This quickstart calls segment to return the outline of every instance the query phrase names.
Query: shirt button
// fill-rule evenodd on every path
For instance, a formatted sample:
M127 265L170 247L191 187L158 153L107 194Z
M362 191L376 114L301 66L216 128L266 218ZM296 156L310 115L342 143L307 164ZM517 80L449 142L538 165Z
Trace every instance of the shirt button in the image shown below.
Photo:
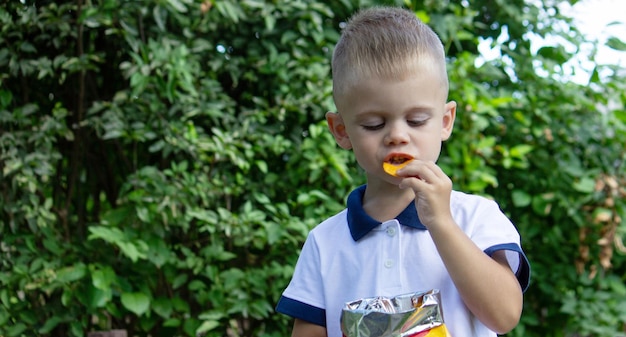
M396 231L397 230L393 227L388 227L386 231L387 235L390 236L390 237L395 235Z
M384 264L384 265L386 268L390 268L393 267L394 262L392 261L394 260L389 260L391 259L387 260L386 260Z

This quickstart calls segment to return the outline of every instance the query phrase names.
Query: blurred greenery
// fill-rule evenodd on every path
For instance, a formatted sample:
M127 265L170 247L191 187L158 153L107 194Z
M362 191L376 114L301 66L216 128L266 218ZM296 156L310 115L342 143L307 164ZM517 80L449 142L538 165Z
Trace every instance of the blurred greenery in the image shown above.
M449 56L450 97L459 103L456 131L445 147L440 163L458 189L495 198L518 227L534 272L520 325L508 336L626 336L626 167L626 74L615 66L598 64L586 85L567 81L573 71L561 65L575 55L561 46L546 46L533 53L530 36L556 35L576 46L585 40L569 18L561 14L559 1L488 0L446 1L165 0L147 1L104 0L76 1L21 0L2 3L0 17L0 336L84 336L93 330L126 329L130 336L289 336L291 320L272 311L289 278L308 229L343 208L348 191L365 181L350 153L337 148L323 121L324 112L335 109L331 99L330 57L343 23L356 9L381 3L409 7L440 34ZM501 58L482 60L477 45L484 39L501 50ZM624 41L612 36L607 47L624 51Z

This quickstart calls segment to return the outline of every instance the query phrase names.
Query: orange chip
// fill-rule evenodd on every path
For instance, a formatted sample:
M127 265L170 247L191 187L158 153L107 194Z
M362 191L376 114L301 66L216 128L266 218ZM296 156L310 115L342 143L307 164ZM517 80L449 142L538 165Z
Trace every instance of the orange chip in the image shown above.
M383 162L383 168L385 172L393 176L397 176L396 172L400 169L404 167L409 164L412 160L408 160L404 162L399 164L394 164L387 162Z

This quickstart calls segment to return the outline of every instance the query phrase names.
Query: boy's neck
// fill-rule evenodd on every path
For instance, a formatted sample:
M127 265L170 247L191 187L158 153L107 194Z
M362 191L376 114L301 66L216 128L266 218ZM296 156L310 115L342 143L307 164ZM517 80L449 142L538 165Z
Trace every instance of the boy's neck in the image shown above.
M368 184L364 194L362 203L364 210L369 216L378 221L382 222L396 218L407 206L411 202L415 199L415 195L412 189L401 189L396 186L387 184Z

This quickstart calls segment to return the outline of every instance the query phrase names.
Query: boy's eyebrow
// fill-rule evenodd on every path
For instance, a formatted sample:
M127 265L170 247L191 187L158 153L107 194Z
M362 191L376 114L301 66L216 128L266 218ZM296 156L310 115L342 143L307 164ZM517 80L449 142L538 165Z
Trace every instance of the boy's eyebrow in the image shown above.
M431 113L435 110L434 107L428 106L416 106L418 107L413 107L406 110L405 113Z
M414 106L416 107L411 107L402 112L404 114L423 113L428 114L432 114L435 109L430 106ZM355 117L367 117L370 115L382 115L390 113L383 109L370 109L372 110L367 110L356 112Z

